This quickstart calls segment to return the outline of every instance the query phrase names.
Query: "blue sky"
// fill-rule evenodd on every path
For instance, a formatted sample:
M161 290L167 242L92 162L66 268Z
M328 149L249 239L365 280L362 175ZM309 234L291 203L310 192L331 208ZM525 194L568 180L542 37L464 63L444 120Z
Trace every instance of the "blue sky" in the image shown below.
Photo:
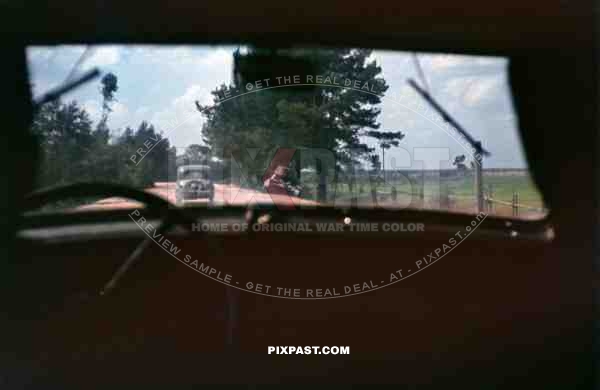
M142 120L148 121L167 134L171 144L181 148L193 143L201 143L202 116L195 110L195 99L204 104L211 103L210 91L222 83L230 83L233 47L189 46L94 46L78 71L82 71L97 66L104 72L112 72L118 76L119 89L109 122L110 128L118 132L126 126L137 127ZM432 94L476 139L480 139L493 156L484 160L484 167L526 167L518 135L507 80L507 62L504 58L463 56L440 54L419 54L419 59ZM374 51L372 58L382 66L384 77L390 87L382 101L380 118L382 131L403 131L406 135L400 147L386 151L386 167L421 168L423 163L415 159L420 154L427 164L435 164L439 149L445 150L449 161L459 154L468 154L463 145L455 140L458 134L446 132L423 112L421 99L406 83L407 77L418 79L412 54L404 52ZM65 79L84 50L86 46L30 47L28 54L34 97L59 84ZM98 81L87 84L67 95L64 100L76 100L83 105L95 121L99 119L101 103ZM442 167L448 167L451 161L441 162Z

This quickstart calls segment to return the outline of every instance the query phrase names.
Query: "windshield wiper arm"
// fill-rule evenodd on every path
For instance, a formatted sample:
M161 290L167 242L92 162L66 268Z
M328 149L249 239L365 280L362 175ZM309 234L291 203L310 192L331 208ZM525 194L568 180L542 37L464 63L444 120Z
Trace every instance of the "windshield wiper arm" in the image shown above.
M57 99L64 94L97 77L101 74L98 68L94 68L73 81L63 83L61 86L55 88L44 94L33 102L33 106L34 112L37 112L41 106L47 103Z
M476 140L455 120L432 98L430 94L423 89L412 79L408 79L408 83L422 96L425 101L441 115L443 119L454 127L470 144L473 147L477 150L477 152L487 157L491 155L491 153L482 147L481 142Z

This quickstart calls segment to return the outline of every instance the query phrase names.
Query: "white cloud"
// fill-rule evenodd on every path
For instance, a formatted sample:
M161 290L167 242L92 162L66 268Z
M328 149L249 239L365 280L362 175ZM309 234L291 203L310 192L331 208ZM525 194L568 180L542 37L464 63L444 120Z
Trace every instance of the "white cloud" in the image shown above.
M176 146L184 146L193 143L202 143L201 138L201 131L204 120L201 114L197 111L195 103L197 101L203 105L212 104L212 99L209 88L198 84L187 87L183 94L175 98L169 106L153 115L151 122L157 125L159 129L163 129L168 135L169 140Z
M205 55L200 57L198 61L200 65L211 67L226 67L227 69L231 69L233 62L233 56L231 50L227 50L220 47L219 49L212 51Z
M131 49L130 53L134 63L147 64L148 62L163 66L168 66L173 70L178 72L183 71L188 72L198 72L198 67L220 70L226 69L228 73L231 68L233 60L232 55L233 49L221 47L208 50L197 50L192 46L172 46L168 47L151 45L149 46L137 46Z
M135 125L131 123L133 119L128 108L124 103L118 102L114 102L111 107L113 109L109 115L108 123L111 128L116 130L124 127L128 125ZM100 120L102 116L102 109L101 102L97 100L87 100L81 105L88 113L94 124L97 124Z
M110 113L110 117L109 121L115 124L122 123L131 118L130 112L127 106L123 103L117 101L112 104L111 109L112 107L112 112Z
M468 106L474 106L481 103L487 98L496 98L498 94L493 91L502 85L502 77L498 76L475 76L473 77L459 77L450 79L445 83L444 93L450 97L457 100L462 104Z
M50 47L45 47L39 46L37 47L28 47L26 51L27 56L30 61L36 61L47 62L52 56L56 52Z
M34 82L32 82L31 87L31 91L34 98L36 98L43 94L48 92L52 87L56 87L52 83L46 80L39 78Z
M141 116L146 115L150 110L150 108L146 106L140 106L134 113L134 115Z
M492 77L478 78L475 82L471 83L469 87L465 92L463 98L464 103L469 106L473 106L479 103L486 98L496 96L492 91L497 88L501 85L501 78L496 76L497 77Z
M454 99L462 98L465 93L477 80L475 77L455 77L447 80L443 89L443 94L448 96Z
M473 61L474 58L460 55L450 55L452 54L444 55L437 54L435 55L426 55L426 60L427 66L431 68L434 71L440 71L445 70L448 68L453 67L464 64L468 62Z
M100 120L101 116L101 106L99 102L95 100L86 100L82 105L83 109L88 112L89 116L90 114L90 119L95 123L96 123Z
M120 59L120 54L119 47L115 46L101 46L92 48L92 54L87 58L82 66L83 69L89 69L95 67L109 66L118 63Z
M86 70L96 66L102 67L117 64L120 60L120 47L112 45L91 46L79 45L59 45L57 46L35 46L27 49L27 56L30 62L33 62L37 66L45 68L52 65L63 67L65 71L69 71L75 64L86 50L89 50L87 57L81 65L82 69Z

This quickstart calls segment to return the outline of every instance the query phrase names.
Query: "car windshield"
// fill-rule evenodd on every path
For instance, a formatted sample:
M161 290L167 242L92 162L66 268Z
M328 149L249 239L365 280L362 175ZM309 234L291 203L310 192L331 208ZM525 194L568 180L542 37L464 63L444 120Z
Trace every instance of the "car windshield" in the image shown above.
M186 170L180 171L179 179L181 180L194 179L207 179L208 177L207 172L202 170L196 169L197 170L192 169L188 169Z
M145 45L93 46L30 46L27 51L32 91L34 98L97 66L102 76L41 107L30 128L40 141L42 152L37 187L95 180L119 183L150 191L184 208L195 205L178 203L175 184L179 179L210 179L215 192L196 192L197 197L210 196L214 207L245 206L254 203L277 204L281 198L299 208L321 205L340 208L423 209L475 214L484 211L495 215L538 219L546 214L544 203L531 178L518 135L507 79L507 58L375 50L360 48L293 48L274 50L243 46L149 46ZM451 122L429 101L433 99L456 122ZM207 169L180 168L200 164Z

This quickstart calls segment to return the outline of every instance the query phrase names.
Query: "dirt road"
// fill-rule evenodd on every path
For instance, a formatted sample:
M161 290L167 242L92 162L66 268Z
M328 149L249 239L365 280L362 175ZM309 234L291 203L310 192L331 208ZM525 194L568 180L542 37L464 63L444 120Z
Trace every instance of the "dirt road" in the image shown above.
M315 202L306 200L296 197L288 197L280 195L271 195L267 193L262 193L254 190L244 189L233 185L215 184L215 192L213 205L230 206L246 206L259 203L262 204L276 204L283 207L290 207L304 205L316 205ZM80 206L76 209L80 210L117 209L126 209L144 207L141 203L122 198L115 197L105 199L89 205ZM175 205L175 182L156 182L153 187L147 189L146 191L163 198ZM189 204L206 204L209 200L188 201Z

